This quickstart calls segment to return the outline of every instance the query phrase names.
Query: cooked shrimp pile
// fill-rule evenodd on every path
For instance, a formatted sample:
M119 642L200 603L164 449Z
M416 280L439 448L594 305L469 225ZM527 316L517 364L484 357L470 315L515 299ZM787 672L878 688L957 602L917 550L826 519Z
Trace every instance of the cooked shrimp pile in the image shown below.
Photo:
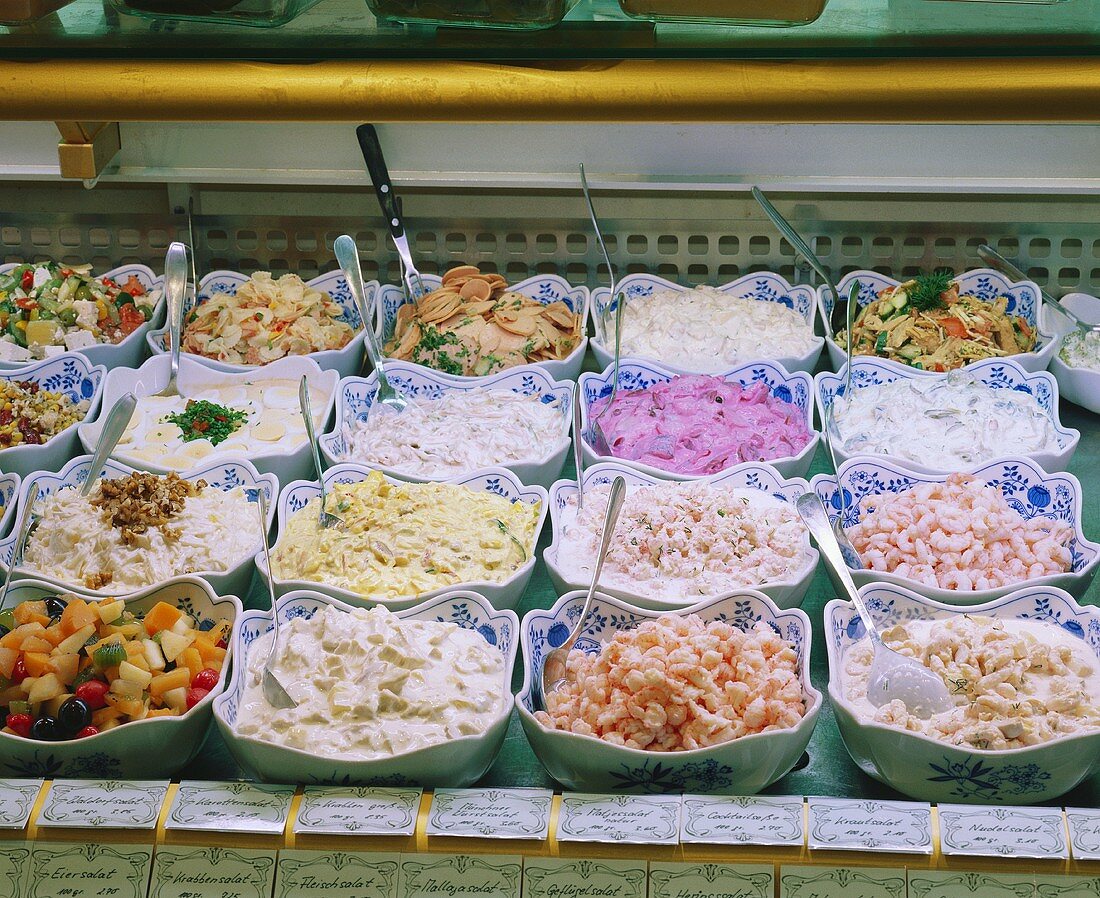
M899 494L872 495L861 499L862 520L846 532L869 569L894 573L930 586L959 590L984 590L1071 570L1072 559L1067 544L1073 537L1073 529L1066 523L1047 518L1022 519L1008 504L998 488L983 486L972 475L952 474L945 483L923 484Z
M762 621L746 632L722 621L705 622L696 615L666 615L619 633L595 655L573 650L569 659L571 681L546 697L547 711L535 715L544 726L591 736L628 748L667 752L704 748L759 732L794 727L802 718L805 710L796 651Z

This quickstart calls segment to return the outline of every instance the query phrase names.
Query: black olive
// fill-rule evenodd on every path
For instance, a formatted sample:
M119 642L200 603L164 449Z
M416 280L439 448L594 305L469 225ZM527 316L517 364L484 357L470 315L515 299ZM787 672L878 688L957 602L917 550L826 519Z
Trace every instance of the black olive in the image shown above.
M61 731L67 736L71 736L88 726L91 721L91 709L85 701L79 698L74 697L67 700L58 708L57 723Z
M58 726L57 722L54 718L47 716L36 719L31 727L30 734L31 738L41 741L57 741L61 736L58 730Z
M44 600L47 615L51 618L59 618L62 614L67 606L67 602L59 597L49 597Z

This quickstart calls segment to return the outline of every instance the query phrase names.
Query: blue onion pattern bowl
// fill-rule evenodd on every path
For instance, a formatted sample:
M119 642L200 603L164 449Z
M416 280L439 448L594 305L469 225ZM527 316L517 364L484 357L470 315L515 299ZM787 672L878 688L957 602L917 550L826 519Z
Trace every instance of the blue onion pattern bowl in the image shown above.
M527 560L508 578L499 582L468 582L415 595L392 598L379 596L363 596L342 588L314 581L274 579L276 595L281 596L296 590L313 590L355 606L367 607L380 603L392 610L403 609L458 589L471 590L486 597L496 608L515 609L532 575L536 558L535 548L547 515L548 496L546 490L539 486L525 486L509 471L499 468L488 468L443 482L464 486L474 491L491 493L511 501L520 501L540 507ZM299 511L313 498L321 494L318 481L297 480L285 485L279 498L276 542L281 539L291 516ZM374 469L353 462L332 466L324 473L324 481L329 491L337 484L357 483L367 479ZM255 562L262 576L267 576L267 567L262 551L256 555ZM386 476L391 483L402 483L394 478Z
M965 591L931 586L895 574L865 569L850 569L857 587L879 582L905 587L926 598L949 605L976 605L997 599L1023 587L1058 587L1078 598L1084 597L1100 563L1100 545L1085 538L1082 527L1082 488L1076 477L1067 473L1049 474L1027 458L1008 458L970 470L979 483L999 489L1010 507L1023 519L1046 518L1065 522L1072 527L1075 535L1068 544L1072 554L1072 571L1048 576L993 589ZM889 461L864 455L840 464L839 478L845 492L840 493L835 475L820 474L811 479L811 486L823 502L831 520L840 518L846 530L862 519L861 500L870 496L901 493L921 484L945 482L948 475L915 473ZM842 588L829 571L837 590Z
M754 362L712 376L746 387L762 382L767 385L773 398L795 406L812 437L797 455L772 459L767 462L784 477L805 477L812 462L820 437L813 424L813 380L809 374L799 371L790 374L782 365L769 362ZM692 481L715 475L695 475L672 473L641 462L598 454L595 448L595 428L590 412L592 403L611 394L614 375L613 364L599 373L585 372L579 379L583 399L582 418L583 453L586 466L600 462L617 462L659 479L679 481ZM620 359L619 392L647 389L658 383L665 383L681 375L674 370L655 362L632 358Z
M549 773L567 789L588 792L628 792L632 793L695 792L748 795L758 792L787 774L802 755L813 732L822 703L822 694L812 686L808 672L812 630L809 618L800 609L779 610L765 595L751 589L730 596L701 602L675 612L680 615L697 614L705 621L724 620L744 630L763 620L796 648L806 714L795 727L745 736L720 745L691 751L669 752L644 751L615 745L597 738L545 727L534 718L536 682L546 653L564 643L582 612L586 591L573 591L561 597L550 610L532 610L520 623L525 680L515 702L523 729L538 759ZM667 612L644 610L597 592L587 624L575 648L593 655L619 631L632 629Z
M147 357L146 338L151 330L163 324L166 310L166 304L163 292L163 277L155 275L148 266L134 263L117 267L100 274L93 275L98 279L109 278L120 284L125 284L131 276L135 276L146 290L146 299L151 300L153 307L152 318L137 328L117 344L99 344L74 351L87 358L91 365L103 365L109 369L117 367L137 367ZM26 363L0 361L0 373L18 369ZM8 263L0 265L0 275L9 272L22 263Z
M14 473L0 474L0 537L6 536L15 518L18 505L18 495L22 477Z
M225 660L218 682L208 695L183 715L151 718L130 722L92 736L58 742L43 742L0 732L0 776L25 778L164 779L174 777L197 755L209 732L213 703L225 688L231 665L235 635L242 610L240 599L231 595L217 595L204 579L184 575L129 596L126 600L127 609L145 612L161 601L179 608L197 621L200 629L211 629L221 618L233 624ZM13 584L6 603L10 606L59 594L56 587L42 581L26 580ZM84 590L70 590L71 595L95 600Z
M955 280L959 287L960 295L971 295L988 302L993 302L1003 295L1009 296L1007 312L1021 316L1039 333L1034 351L1008 356L1027 372L1046 370L1054 351L1056 338L1044 329L1045 319L1040 317L1040 293L1038 285L1030 281L1015 282L993 269L974 269L959 275ZM840 297L846 297L853 281L860 282L858 303L861 308L873 301L882 290L898 286L901 281L873 271L860 270L844 275L836 285ZM838 371L846 360L846 351L829 335L826 339L831 368ZM818 287L817 296L823 319L829 322L834 305L833 297L827 286Z
M790 504L810 488L809 482L799 478L783 479L772 466L759 463L744 463L703 481L708 485L758 490ZM576 480L559 480L550 488L549 503L553 536L553 542L544 550L543 559L557 593L562 594L571 590L586 589L587 583L570 578L559 563L558 557L565 530L563 512L569 499L576 496L578 489ZM819 558L806 533L803 538L803 560L795 574L787 580L747 584L769 598L780 610L800 606L812 581ZM629 490L664 482L659 479L632 469L620 462L602 462L585 470L584 479L586 491L594 486L610 484L616 476L623 476ZM603 593L640 607L664 611L678 610L701 601L698 596L672 600L607 586L606 582L600 586ZM726 593L708 598L719 599L739 594L745 587L734 586Z
M83 354L66 353L13 370L0 370L0 380L36 382L43 389L64 394L74 402L91 401L84 421L93 420L99 408L107 369L102 365L93 365ZM77 422L40 445L21 445L0 449L0 471L26 476L36 471L56 471L79 451L78 428L81 422Z
M1075 329L1063 316L1048 312L1047 320L1058 335L1057 345L1050 363L1050 369L1058 382L1063 398L1100 415L1100 371L1069 365L1059 356L1066 336ZM1083 293L1070 293L1059 301L1084 321L1100 324L1100 298Z
M1052 421L1058 436L1058 450L1031 453L1026 456L1048 471L1059 471L1067 468L1080 440L1080 431L1062 426L1058 406L1058 383L1052 375L1044 371L1029 373L1011 359L991 359L968 365L966 371L992 389L1017 391L1029 394ZM920 370L890 360L858 355L853 365L852 384L854 392L867 387L888 384L899 380L944 379L950 375ZM836 396L843 395L847 371L846 362L836 374L827 371L817 374L814 379L817 408L820 420L824 423L826 410L831 407ZM904 459L895 460L907 468L921 473L951 473ZM839 441L833 440L838 462L846 461L855 456L844 451Z
M507 290L520 293L545 305L561 300L575 313L582 317L582 338L577 347L565 359L535 362L507 370L523 370L533 367L541 368L553 379L559 381L575 381L580 372L588 342L585 325L588 313L589 293L587 286L574 286L560 276L547 274L535 276L508 286ZM377 318L376 331L384 344L392 336L398 308L404 303L404 293L399 285L386 284L378 287L378 298L375 304ZM431 291L440 288L442 281L439 275L423 274L422 279L426 290ZM455 377L458 381L482 382L485 377Z
M557 440L543 447L539 457L500 464L504 468L511 471L524 483L548 487L560 474L571 444L570 439L573 393L571 383L553 380L543 369L530 366L512 369L474 381L469 378L453 376L401 360L393 360L385 363L387 378L398 393L410 399L433 401L450 392L467 392L474 389L507 390L526 396L538 396L545 404L557 400L561 413L561 433ZM345 426L356 420L365 421L371 410L377 389L377 374L373 372L366 378L354 376L342 379L338 387L334 429L318 438L326 462L331 465L354 461L345 457L346 447L343 431ZM397 479L412 482L425 482L432 479L409 471L379 466L379 470Z
M772 272L754 272L715 288L733 298L776 303L793 310L813 329L817 303L814 288L802 285L792 285L781 276ZM602 321L613 322L613 313L618 305L607 287L592 290L591 315L595 335L592 340L593 353L599 365L605 368L613 362L614 350L613 335L605 341ZM634 273L625 275L616 286L618 292L624 292L628 299L669 290L686 292L692 289L652 274ZM767 360L779 364L788 371L814 372L824 344L823 338L815 336L813 347L805 354L798 356L784 356ZM678 373L699 373L688 367L659 362L665 367Z
M342 272L338 270L323 274L305 282L309 287L331 296L343 309L343 314L337 319L347 324L357 332L351 341L341 349L312 352L305 356L314 360L322 370L336 370L342 377L358 373L363 359L363 339L362 324L357 306ZM205 275L200 281L197 300L190 290L184 302L184 319L193 308L218 293L236 295L237 290L250 279L250 275L238 271L218 270ZM190 353L184 354L216 370L230 372L255 370L259 366L233 364ZM148 332L147 341L153 356L168 353L168 326ZM372 315L379 285L376 280L364 282L364 294L368 309Z
M852 604L835 599L826 605L824 616L830 676L828 691L840 733L853 760L868 775L915 799L924 801L987 804L1035 804L1057 798L1100 770L1100 731L1071 735L1033 746L1004 750L986 750L952 745L927 736L861 718L843 694L842 675L845 654L867 634ZM890 584L870 584L859 590L882 629L917 619L949 619L962 613L979 614L1003 620L1035 620L1050 623L1085 641L1100 665L1100 610L1081 606L1062 589L1048 586L1026 586L996 600L960 611Z
M278 478L273 474L259 474L250 462L242 458L203 464L180 475L183 479L194 481L202 478L210 487L226 492L240 486L251 492L262 489L268 502L267 526L269 531L274 519L274 505L279 493ZM79 488L87 481L92 455L81 455L71 460L59 473L37 472L28 476L23 482L19 504L24 514L31 505L31 497L37 495L40 499L52 495L62 488ZM246 595L251 583L254 552L261 549L260 532L255 530L255 547L225 571L190 571L188 575L201 577L211 585L218 594ZM110 588L91 590L82 584L60 581L34 569L20 565L13 574L15 580L31 579L52 584L61 589L99 597L120 597L120 593ZM125 477L139 470L113 459L108 459L100 476L110 479ZM5 566L10 564L16 537L17 529L5 539L0 541L0 560ZM140 591L159 585L154 582Z
M214 703L214 716L225 743L237 762L268 782L336 785L417 786L428 788L462 788L479 780L493 763L503 743L511 714L511 683L517 648L518 617L511 610L497 611L482 594L466 591L451 591L396 613L402 619L450 622L478 632L503 658L503 699L498 715L484 733L450 740L445 743L374 760L335 759L236 734L238 711L244 694L248 652L254 640L272 630L271 609L246 611L233 635L233 651L237 659L226 691ZM315 591L297 590L276 601L281 623L300 617L309 618L326 605L350 612L351 606Z

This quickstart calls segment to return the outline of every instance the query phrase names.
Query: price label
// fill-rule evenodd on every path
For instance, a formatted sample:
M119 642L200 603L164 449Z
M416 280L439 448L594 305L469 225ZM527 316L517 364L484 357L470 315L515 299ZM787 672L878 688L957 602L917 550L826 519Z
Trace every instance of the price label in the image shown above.
M910 870L908 880L908 898L956 898L963 894L970 898L1032 898L1036 893L1036 878L1031 875L1022 875L970 872L931 871ZM1054 898L1054 893L1044 890L1037 892L1045 898Z
M145 845L107 845L103 844L35 842L32 848L26 894L30 898L145 898L153 852L152 847Z
M276 855L275 851L166 845L158 847L148 898L270 898L274 882Z
M784 796L765 797L757 796L728 797L724 796L684 795L682 806L680 842L715 845L733 844L801 847L804 841L803 801L802 797Z
M747 864L738 865L711 863L668 863L654 862L650 864L649 881L649 898L771 898L774 894L774 867L770 864L751 865Z
M646 898L646 882L647 870L645 861L592 859L570 859L529 857L524 862L524 898Z
M1100 810L1081 808L1065 808L1066 816L1069 827L1070 839L1073 857L1077 860L1100 860Z
M545 839L548 833L553 791L545 789L439 789L434 794L426 829L428 836L449 836L512 839Z
M0 779L0 829L23 829L27 824L35 801L43 785L43 779L22 780L18 779Z
M306 835L315 834L408 836L414 834L422 791L418 788L329 787L313 786L306 788L294 827L295 833Z
M30 843L21 841L0 841L0 898L24 898L24 888L29 866L31 851Z
M1040 858L1068 858L1068 850L1061 810L1057 808L1038 808L939 804L938 811L941 851L946 855Z
M427 854L402 856L399 893L400 898L516 898L520 897L522 860L521 856Z
M73 780L57 780L52 783L37 820L39 827L154 830L169 786L169 781Z
M779 898L907 898L906 870L890 868L856 868L795 865L781 867Z
M295 790L295 786L235 782L185 781L180 784L166 820L166 829L192 831L208 830L277 835L283 833Z
M611 795L576 793L565 793L562 798L558 817L556 838L560 841L573 841L671 845L677 843L679 838L681 797L672 795Z
M908 853L931 854L933 849L931 831L931 809L929 804L913 802L857 800L829 798L809 798L809 847L813 849L884 851Z
M275 898L396 898L401 855L394 853L359 853L293 850L284 850L279 852Z

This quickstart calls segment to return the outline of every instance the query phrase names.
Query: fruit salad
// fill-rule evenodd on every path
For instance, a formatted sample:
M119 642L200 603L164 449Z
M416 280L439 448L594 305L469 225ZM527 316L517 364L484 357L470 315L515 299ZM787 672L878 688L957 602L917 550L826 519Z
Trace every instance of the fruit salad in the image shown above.
M0 732L41 741L61 741L92 736L132 721L182 715L204 699L218 684L226 658L231 622L224 620L198 623L175 606L160 601L145 613L128 610L124 601L110 598L93 603L69 594L25 602L0 612L0 714L5 724Z

